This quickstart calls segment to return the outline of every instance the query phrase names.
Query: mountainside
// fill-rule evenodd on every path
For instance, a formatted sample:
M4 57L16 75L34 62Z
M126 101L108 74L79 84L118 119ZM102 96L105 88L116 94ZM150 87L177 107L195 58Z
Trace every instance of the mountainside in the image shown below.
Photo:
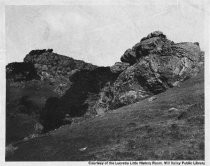
M171 42L161 31L156 31L151 33L130 49L126 50L121 57L121 62L116 62L113 66L101 67L68 57L54 53L52 49L37 50L33 50L24 58L24 62L9 63L6 67L7 84L6 127L6 139L7 145L11 144L15 144L24 140L29 140L47 133L64 125L76 126L82 123L89 125L89 121L94 126L95 117L100 116L108 117L113 115L110 125L115 121L120 124L121 113L118 119L113 112L122 110L125 117L128 113L128 122L130 114L127 108L131 111L135 110L134 105L130 107L124 107L123 106L139 102L139 110L146 106L143 104L149 99L148 105L143 116L151 116L156 124L155 113L152 104L158 94L166 92L170 100L164 99L164 104L171 105L175 100L170 99L170 92L179 102L184 104L183 108L175 104L174 109L168 112L160 112L165 110L165 106L162 107L162 102L156 105L158 108L161 121L164 121L163 115L168 120L170 120L171 114L182 113L197 101L199 106L192 106L197 117L197 110L199 110L198 117L203 116L203 80L204 52L200 50L199 43L186 42L178 43ZM200 94L188 94L192 101L182 101L184 95L193 91L185 92L187 89L186 84L189 84L189 89L194 90ZM140 125L145 125L150 118L143 119L134 113ZM193 80L199 86L194 86L188 79ZM176 125L180 126L181 121L176 121ZM65 160L75 160L72 156ZM192 124L185 120L184 124ZM194 157L204 157L196 154ZM163 158L163 156L155 157L151 158ZM203 124L199 122L201 129ZM95 128L89 132L99 129ZM196 126L197 121L192 125ZM179 88L184 83L183 88ZM198 100L193 98L198 96ZM52 159L47 157L47 161ZM165 129L170 130L167 126ZM107 125L110 122L106 121ZM172 141L168 138L170 143ZM187 158L190 156L183 156ZM39 160L46 160L42 158ZM117 108L123 107L122 109Z

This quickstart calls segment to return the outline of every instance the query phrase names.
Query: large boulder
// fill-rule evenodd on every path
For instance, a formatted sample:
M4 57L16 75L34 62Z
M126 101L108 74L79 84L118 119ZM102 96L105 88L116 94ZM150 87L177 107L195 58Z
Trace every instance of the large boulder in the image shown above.
M128 51L127 49L121 58L121 61L125 63L129 63L132 64L136 63L137 58L136 55L135 51L131 50L133 49L128 49Z
M167 39L165 35L161 32L159 31L155 31L147 36L147 37L142 38L140 42L133 46L132 49L130 49L126 50L124 54L121 57L121 61L124 62L129 63L132 65L138 62L139 58L146 56L153 53L154 54L168 55L172 53L171 44L172 46L173 42Z
M157 73L153 72L153 71L150 67L150 63L145 60L143 60L128 68L123 72L121 73L117 79L114 84L114 90L113 92L114 96L114 100L112 101L111 108L117 108L117 107L125 105L130 104L143 99L154 94L156 94L165 91L168 87L167 82L163 81L163 78Z
M196 75L199 71L203 64L204 57L204 53L200 50L199 43L183 42L185 43L175 43L167 39L165 35L162 32L156 31L144 38L131 49L128 49L125 53L121 58L121 61L124 62L130 63L131 66L129 67L120 74L116 80L113 85L113 99L109 107L113 109L123 105L126 105L143 99L147 97L158 93L163 92L167 89L176 85L176 84L181 82Z

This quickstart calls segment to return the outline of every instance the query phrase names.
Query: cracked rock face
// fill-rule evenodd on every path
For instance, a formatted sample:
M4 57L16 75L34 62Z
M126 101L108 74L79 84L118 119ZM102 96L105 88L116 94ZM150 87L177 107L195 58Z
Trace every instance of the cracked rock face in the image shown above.
M203 59L204 53L201 51L198 43L185 42L181 43L175 43L167 39L165 35L162 32L156 31L144 38L131 49L128 49L121 58L121 61L128 63L132 66L129 67L120 74L117 79L113 85L113 99L111 107L116 108L119 106L130 104L143 99L147 97L164 91L169 88L174 86L178 83L196 75L203 64Z

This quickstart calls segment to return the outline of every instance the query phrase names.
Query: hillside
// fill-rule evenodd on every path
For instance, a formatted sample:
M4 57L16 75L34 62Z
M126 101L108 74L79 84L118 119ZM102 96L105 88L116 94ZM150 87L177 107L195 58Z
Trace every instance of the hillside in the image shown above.
M6 79L7 77L6 86L6 143L7 145L12 142L15 142L34 135L40 134L42 127L40 120L40 115L45 104L47 99L51 97L58 97L62 96L65 92L71 85L69 78L73 73L82 69L91 70L97 67L96 66L85 62L80 60L75 60L75 59L54 53L52 49L45 50L33 50L24 58L24 62L17 62L11 63L6 66ZM35 126L41 126L37 130Z
M104 160L192 160L204 160L204 73L200 72L196 77L186 81L178 87L175 87L155 96L157 98L152 101L147 99L131 105L123 107L108 113L103 116L99 116L79 123L63 126L58 129L40 137L32 139L28 141L19 143L14 145L17 149L14 154L6 158L7 161L63 161L67 160L71 161ZM82 151L81 149L86 147L86 150Z
M161 31L155 31L144 37L131 48L127 49L118 62L111 66L97 66L56 53L51 49L33 50L27 54L22 62L9 63L6 67L7 86L6 93L6 151L8 160L89 160L166 159L204 159L204 130L204 89L203 85L204 73L204 52L200 49L199 42L186 42L176 43L170 40ZM85 146L81 153L78 148ZM113 149L113 153L108 151L109 147ZM69 152L69 157L65 154Z

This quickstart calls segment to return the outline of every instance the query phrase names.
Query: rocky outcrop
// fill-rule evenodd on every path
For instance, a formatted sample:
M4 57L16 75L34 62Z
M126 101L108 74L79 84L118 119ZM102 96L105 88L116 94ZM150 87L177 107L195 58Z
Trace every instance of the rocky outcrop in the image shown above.
M198 43L185 42L181 43L175 43L171 41L160 31L156 31L141 39L136 45L125 51L121 58L121 62L116 62L112 67L98 67L88 63L54 53L52 49L44 50L32 50L24 59L24 64L32 64L33 70L26 73L35 72L40 78L40 82L49 82L49 86L60 96L57 97L48 98L40 117L46 131L58 127L63 124L66 115L71 117L90 116L98 114L103 114L108 111L126 105L136 102L165 91L169 88L177 86L183 81L196 75L202 67L204 62L204 52L201 51Z
M46 49L42 50L32 50L29 54L28 53L24 59L24 62L29 63L33 63L35 67L36 68L37 68L40 73L44 71L48 72L50 75L67 76L69 75L72 70L77 69L85 69L90 70L96 68L96 66L85 62L80 60L76 60L70 57L65 56L54 53L52 49L44 50Z
M96 68L97 66L90 64L80 60L76 60L72 58L61 55L54 53L52 49L45 49L41 50L33 50L24 58L24 62L17 62L11 63L6 66L6 76L8 80L10 80L11 86L16 81L15 85L19 83L24 84L25 81L29 81L36 79L36 80L40 80L40 82L48 82L52 88L54 92L61 96L65 93L66 90L70 88L71 82L69 81L69 77L75 73L76 71L83 70L92 70Z
M57 112L59 111L56 106L56 102L52 104L51 100L48 101L49 98L58 98L62 96L70 87L72 83L68 78L73 75L77 72L81 70L92 70L97 67L79 60L75 60L72 58L64 56L54 53L52 49L45 50L33 50L24 58L24 62L19 62L11 63L6 66L6 87L7 85L6 91L7 95L6 104L7 132L7 143L28 137L28 134L36 134L33 125L34 122L40 122L45 126L43 127L50 126L48 122L52 123L53 128L58 127L62 124L62 120L63 116L62 112ZM48 108L47 100L53 107L54 111L48 109L46 119L42 118L43 108L47 106Z
M122 62L126 62L132 64L138 62L139 58L146 56L153 53L159 53L163 55L167 55L171 53L170 45L174 43L172 42L166 38L166 37L162 32L156 31L147 36L147 37L142 38L140 42L133 46L133 48L131 49L126 50L121 59Z
M49 50L43 49L45 50L32 50L29 54L28 53L24 59L25 64L26 63L32 63L36 69L42 80L49 80L51 83L55 92L61 96L65 93L66 90L70 88L71 83L69 82L69 78L75 71L76 70L82 70L80 69L88 70L92 70L97 67L96 66L85 62L80 60L76 60L70 57L65 56L54 53L52 49L47 49Z
M69 79L72 84L70 88L66 92L59 100L59 108L63 114L64 118L66 113L72 117L83 116L91 116L97 114L103 115L107 111L142 100L149 97L165 91L169 88L176 86L185 80L196 75L199 72L200 68L203 64L203 52L201 51L198 43L192 43L188 42L182 43L175 43L167 39L167 38L162 32L156 31L144 38L131 49L128 49L121 58L122 62L118 62L110 67L98 67L94 69L78 69L72 70Z
M131 49L128 49L121 58L121 61L129 63L131 66L127 68L119 75L117 79L114 83L111 89L112 89L113 98L111 103L108 107L112 109L117 108L120 106L129 104L143 99L149 96L162 92L171 87L176 86L176 84L181 82L196 75L199 71L201 66L203 66L204 54L200 49L199 43L192 43L188 42L180 43L175 43L167 39L165 35L161 32L157 31L150 34L144 38Z

